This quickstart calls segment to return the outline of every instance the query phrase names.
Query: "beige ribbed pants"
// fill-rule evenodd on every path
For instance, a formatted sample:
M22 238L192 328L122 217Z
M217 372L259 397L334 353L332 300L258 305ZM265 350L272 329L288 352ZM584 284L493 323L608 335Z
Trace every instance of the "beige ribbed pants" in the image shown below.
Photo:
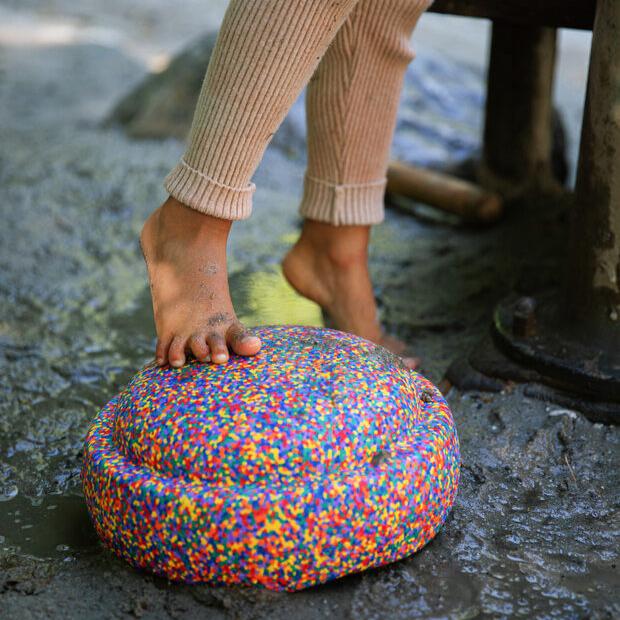
M227 10L198 101L186 154L166 179L165 186L170 195L191 208L229 221L250 217L254 184L250 182L269 141L305 85L310 81L307 95L308 163L300 212L304 217L336 225L370 225L383 220L385 177L404 72L413 55L409 42L415 24L432 0L232 0Z

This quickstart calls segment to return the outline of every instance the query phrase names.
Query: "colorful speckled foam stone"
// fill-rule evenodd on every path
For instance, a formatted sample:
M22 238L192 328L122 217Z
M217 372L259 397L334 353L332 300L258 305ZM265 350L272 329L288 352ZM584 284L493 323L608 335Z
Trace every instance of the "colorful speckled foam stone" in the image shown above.
M455 499L459 474L459 446L453 420L443 397L429 381L405 368L397 357L368 341L333 330L298 327L271 327L258 330L264 346L255 358L234 357L224 367L194 362L181 369L147 366L98 414L86 438L82 476L86 501L97 533L108 547L135 566L178 581L258 585L277 590L295 590L397 560L418 550L436 535Z

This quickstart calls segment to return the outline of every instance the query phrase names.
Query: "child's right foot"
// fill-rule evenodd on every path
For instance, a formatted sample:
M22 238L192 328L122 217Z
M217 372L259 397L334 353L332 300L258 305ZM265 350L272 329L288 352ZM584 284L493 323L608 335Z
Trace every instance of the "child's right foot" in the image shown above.
M197 360L224 363L229 359L229 349L239 355L248 356L255 355L261 347L260 339L246 330L236 317L229 293L226 263L226 244L231 225L230 221L215 218L190 209L171 197L148 218L144 225L140 240L149 275L157 337L156 360L159 365L169 364L179 368L186 362L186 353L191 352Z

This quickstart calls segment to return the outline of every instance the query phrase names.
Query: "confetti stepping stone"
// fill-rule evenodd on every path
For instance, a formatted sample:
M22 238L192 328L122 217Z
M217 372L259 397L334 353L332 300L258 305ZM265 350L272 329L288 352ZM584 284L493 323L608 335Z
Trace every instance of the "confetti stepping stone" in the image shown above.
M328 329L280 326L257 329L264 346L254 358L234 357L224 366L193 362L180 369L149 365L138 372L121 394L108 403L96 417L86 437L82 481L88 509L97 532L104 544L131 564L178 582L259 585L275 590L296 590L397 560L417 551L434 537L454 503L459 477L459 446L452 415L438 389L383 348L355 336Z

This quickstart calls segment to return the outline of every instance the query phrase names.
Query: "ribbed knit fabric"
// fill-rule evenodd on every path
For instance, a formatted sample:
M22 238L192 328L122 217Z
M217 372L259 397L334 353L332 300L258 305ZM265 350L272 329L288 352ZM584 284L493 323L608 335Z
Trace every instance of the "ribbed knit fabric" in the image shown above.
M414 55L410 45L411 34L421 14L432 3L427 0L361 0L337 34L310 82L307 94L308 166L300 211L302 216L336 225L366 225L381 222L384 216L384 195L387 166L404 74Z
M422 11L431 3L427 0L232 0L227 10L198 101L186 154L165 180L166 191L185 205L210 215L233 221L250 216L254 186L250 181L273 134L320 63L308 92L309 162L300 212L306 217L335 224L371 224L382 220L385 174L404 70L413 55L409 47L409 36Z

